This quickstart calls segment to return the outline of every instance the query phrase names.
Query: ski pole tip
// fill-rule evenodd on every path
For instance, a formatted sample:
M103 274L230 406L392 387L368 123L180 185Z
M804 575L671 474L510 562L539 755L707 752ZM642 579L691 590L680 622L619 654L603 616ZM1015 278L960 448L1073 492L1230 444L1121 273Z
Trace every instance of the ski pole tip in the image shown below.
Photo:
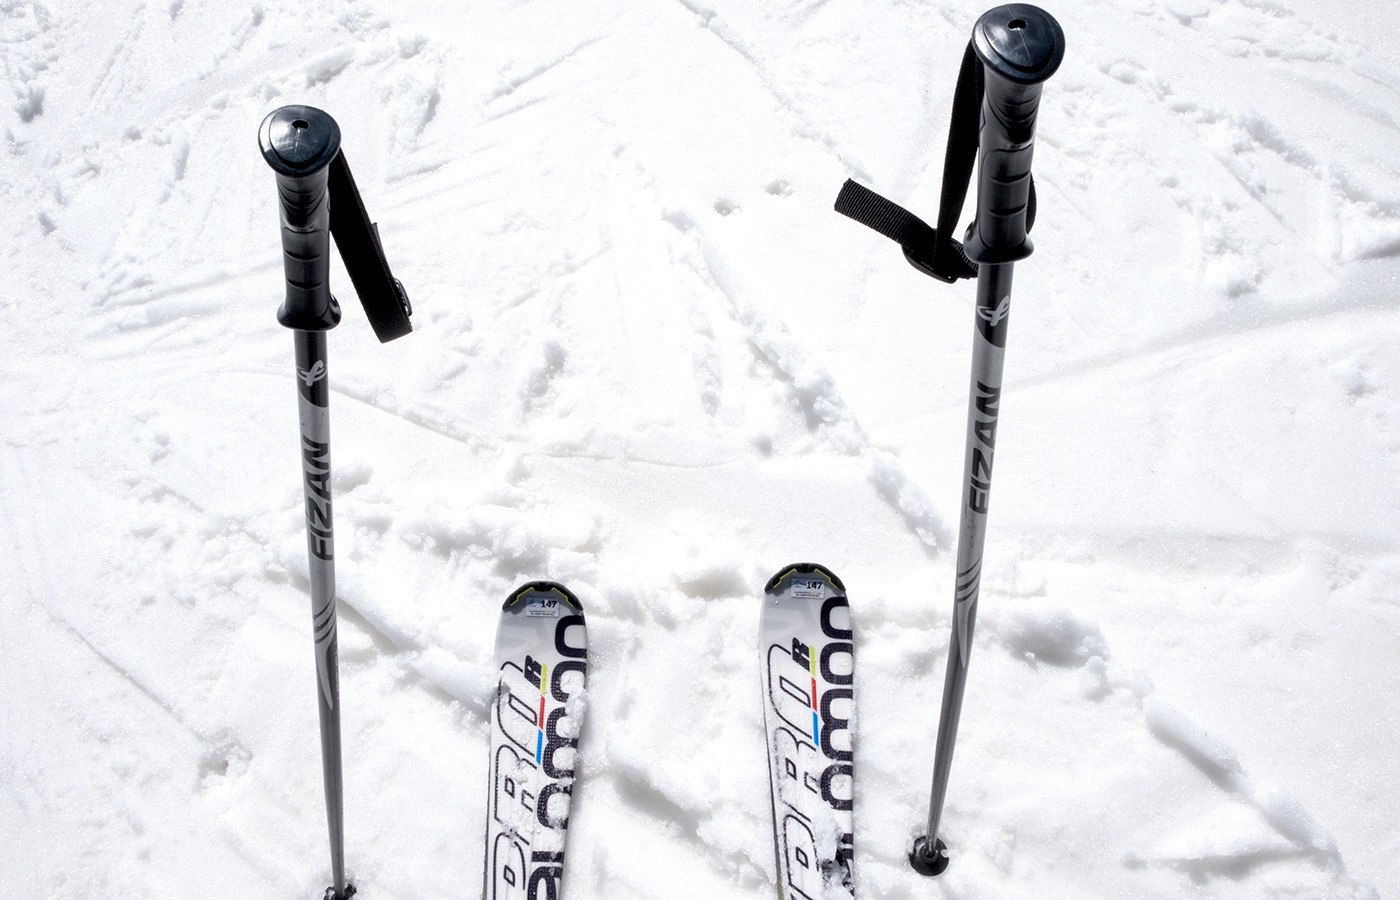
M918 873L927 877L935 877L942 874L948 866L949 860L946 844L940 839L935 838L931 847L928 836L922 835L916 839L908 857L912 868Z
M323 900L347 900L356 895L357 890L353 883L348 883L342 891L337 891L334 885L327 887L323 896Z

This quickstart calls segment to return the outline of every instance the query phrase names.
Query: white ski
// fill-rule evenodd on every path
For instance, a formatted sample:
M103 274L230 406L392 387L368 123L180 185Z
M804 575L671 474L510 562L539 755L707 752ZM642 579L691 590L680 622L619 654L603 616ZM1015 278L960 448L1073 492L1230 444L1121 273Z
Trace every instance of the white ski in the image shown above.
M583 720L587 659L586 625L581 604L564 586L549 582L531 582L516 589L503 607L495 645L499 679L491 716L491 748L486 839L484 896L489 900L560 900L563 895L563 868L570 799L577 759L577 744Z
M783 900L847 900L854 897L853 864L853 750L851 725L854 714L854 663L851 618L843 584L833 573L816 564L796 564L780 570L766 586L760 625L764 706L779 896Z

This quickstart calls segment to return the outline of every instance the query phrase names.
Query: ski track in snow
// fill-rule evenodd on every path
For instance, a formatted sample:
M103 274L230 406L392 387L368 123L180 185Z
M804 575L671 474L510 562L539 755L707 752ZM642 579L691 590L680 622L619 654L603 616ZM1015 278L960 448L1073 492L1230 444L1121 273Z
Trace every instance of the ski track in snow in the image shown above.
M365 897L474 896L481 870L492 633L500 599L521 580L554 577L578 591L590 620L590 706L569 829L569 897L657 898L664 879L699 897L771 897L773 867L754 641L762 582L783 562L825 561L849 584L860 659L855 868L861 897L1377 897L1396 894L1394 805L1400 519L1400 180L1388 151L1400 137L1394 28L1332 0L1081 0L1059 9L1071 52L1047 90L1037 155L1039 253L1019 268L977 653L946 819L957 862L937 883L910 874L903 855L921 820L944 658L964 414L970 288L945 289L910 271L894 248L829 212L842 179L853 176L933 217L949 100L974 11L939 0L631 3L355 4L185 0L62 5L0 0L6 219L0 294L0 572L10 588L0 638L0 893L39 897L184 895L215 871L250 896L312 896L327 881L288 337L272 317L280 287L273 184L253 141L261 116L287 102L331 110L391 261L414 301L416 334L381 348L369 333L338 261L332 273L346 316L330 343L349 865Z

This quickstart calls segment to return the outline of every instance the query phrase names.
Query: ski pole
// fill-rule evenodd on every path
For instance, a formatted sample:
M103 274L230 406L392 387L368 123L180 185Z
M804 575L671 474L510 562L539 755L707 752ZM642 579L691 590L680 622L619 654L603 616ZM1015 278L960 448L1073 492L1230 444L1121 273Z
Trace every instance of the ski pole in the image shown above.
M1036 118L1043 83L1059 66L1065 47L1061 26L1047 13L1030 5L1010 4L986 12L975 25L971 44L985 69L979 141L977 213L963 247L968 259L979 266L978 284L952 628L937 740L926 833L915 842L909 859L920 874L938 875L949 862L939 831L963 701L979 594L1014 263L1031 254L1027 217L1032 204L1030 176Z
M279 323L293 330L297 382L310 585L323 774L333 882L325 891L325 900L344 900L356 892L345 876L343 828L343 778L338 675L337 624L330 463L326 332L338 324L342 311L329 289L329 245L332 234L377 335L383 342L409 333L411 310L401 284L391 276L375 227L369 220L340 147L340 130L332 116L309 106L285 106L268 115L259 129L262 156L275 172L279 196L286 297L278 312Z
M990 9L977 20L960 72L953 105L937 229L933 229L912 214L850 180L843 188L835 209L901 243L907 259L923 272L944 281L977 277L975 327L951 638L936 745L927 832L916 840L908 859L920 874L937 875L946 869L949 860L939 830L963 700L979 594L1014 263L1033 252L1028 233L1034 221L1036 204L1031 168L1036 119L1043 82L1055 73L1063 57L1066 42L1058 22L1046 12L1029 4L1009 4ZM976 212L963 245L951 239L976 159L978 175Z

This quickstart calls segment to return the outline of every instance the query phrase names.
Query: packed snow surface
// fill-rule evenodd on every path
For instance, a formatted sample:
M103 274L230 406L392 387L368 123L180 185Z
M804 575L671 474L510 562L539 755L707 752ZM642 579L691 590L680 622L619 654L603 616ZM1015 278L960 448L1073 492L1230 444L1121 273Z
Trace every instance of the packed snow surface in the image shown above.
M254 141L262 116L288 102L328 109L416 312L413 336L379 346L337 261L332 275L346 318L330 337L349 867L365 898L476 897L482 869L492 645L500 601L522 580L564 580L588 608L591 699L570 823L569 898L773 898L775 890L755 639L763 581L785 562L823 561L847 582L858 644L856 892L864 898L1371 898L1400 896L1400 310L1400 27L1391 4L1314 0L1060 0L1069 53L1045 91L1035 163L1040 202L1035 255L1017 267L979 631L945 824L955 861L943 879L921 880L904 861L924 815L949 622L972 325L972 285L941 286L908 267L894 245L830 211L841 182L852 176L933 219L954 75L980 5L938 0L556 0L0 2L4 78L0 340L0 896L312 898L328 882L290 336L273 318L282 290L274 181Z

